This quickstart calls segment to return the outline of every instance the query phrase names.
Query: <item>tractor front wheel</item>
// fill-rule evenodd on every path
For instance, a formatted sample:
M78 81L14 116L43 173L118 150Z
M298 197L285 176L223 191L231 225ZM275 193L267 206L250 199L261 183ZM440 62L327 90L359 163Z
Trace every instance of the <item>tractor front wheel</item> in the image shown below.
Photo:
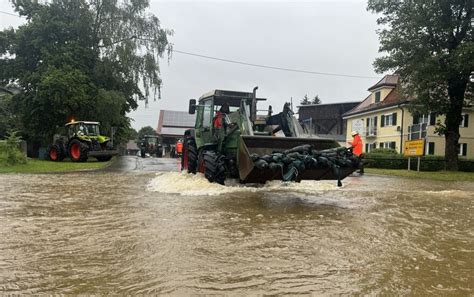
M53 144L55 145L51 145L48 152L49 157L51 161L62 161L64 158L64 154L61 148L58 144Z
M225 160L224 156L216 152L212 151L204 151L200 154L199 167L199 171L204 173L207 180L212 183L217 183L223 185L226 178Z
M88 158L88 146L80 141L76 139L73 139L70 143L68 148L69 154L70 157L73 162L86 162Z

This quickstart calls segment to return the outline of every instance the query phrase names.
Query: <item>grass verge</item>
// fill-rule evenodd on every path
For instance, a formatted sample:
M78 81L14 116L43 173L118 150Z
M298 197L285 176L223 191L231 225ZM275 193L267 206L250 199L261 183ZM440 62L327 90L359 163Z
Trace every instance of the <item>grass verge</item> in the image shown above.
M47 160L29 159L27 164L16 165L12 166L5 166L2 164L0 164L0 173L40 173L63 172L69 172L87 170L95 170L107 167L114 159L114 157L111 161L105 162L99 162L94 159L84 163L80 162L73 162L67 159L61 162L55 162Z
M365 172L370 174L389 175L410 178L429 179L433 180L448 181L474 181L474 172L454 172L446 171L424 172L410 171L403 169L398 170L396 169L388 169L368 168L364 168Z

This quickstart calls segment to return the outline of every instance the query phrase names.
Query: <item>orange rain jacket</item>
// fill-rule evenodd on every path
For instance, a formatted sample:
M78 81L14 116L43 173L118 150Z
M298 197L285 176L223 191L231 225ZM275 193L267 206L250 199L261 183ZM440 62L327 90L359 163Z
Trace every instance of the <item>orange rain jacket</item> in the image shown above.
M358 156L360 156L362 153L362 148L363 144L361 138L359 134L358 134L356 135L355 135L352 142L349 142L350 146L351 144L353 148L353 153Z
M224 118L225 114L219 111L217 111L213 120L213 124L214 128L223 128L223 126Z
M183 143L181 142L177 142L176 147L176 152L179 154L183 153L182 152L183 147Z

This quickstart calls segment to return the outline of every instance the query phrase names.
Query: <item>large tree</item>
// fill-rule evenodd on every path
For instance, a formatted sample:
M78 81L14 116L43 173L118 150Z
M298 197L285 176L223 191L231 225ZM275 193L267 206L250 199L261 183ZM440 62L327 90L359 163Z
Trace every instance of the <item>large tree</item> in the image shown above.
M10 28L0 32L0 83L7 84L15 81L24 91L13 98L15 110L20 113L27 135L31 139L48 141L57 126L61 126L71 118L102 121L103 127L109 133L112 127L118 127L118 135L127 133L130 125L126 113L138 107L138 99L147 102L149 96L159 96L161 81L159 74L159 60L170 47L168 36L173 32L161 28L158 18L146 11L149 5L148 1L104 0L54 0L40 3L28 0L12 0L13 8L28 21L17 29Z
M137 140L139 140L145 136L146 135L155 135L157 134L155 129L153 127L149 126L145 126L140 129L137 134Z
M412 109L419 112L434 112L439 115L445 115L445 122L440 124L439 131L444 134L446 142L445 155L447 162L447 170L457 170L458 153L459 127L462 120L462 107L472 103L472 74L474 70L474 49L472 23L472 14L473 4L472 0L435 0L431 1L397 0L369 0L368 9L373 12L383 14L377 21L383 28L379 31L380 41L380 51L389 55L376 59L374 66L380 72L394 70L401 75L403 90L405 94L414 98Z

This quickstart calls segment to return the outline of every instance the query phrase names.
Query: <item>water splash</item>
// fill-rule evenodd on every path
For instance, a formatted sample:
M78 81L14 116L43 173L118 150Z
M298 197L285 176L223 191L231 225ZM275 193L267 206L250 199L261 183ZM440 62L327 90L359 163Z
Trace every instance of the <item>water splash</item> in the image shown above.
M266 192L295 192L309 195L331 190L337 190L339 189L334 181L302 181L301 183L277 181L270 181L263 185L246 185L240 184L235 180L226 181L226 185L222 185L214 183L210 183L202 174L192 174L173 172L157 173L156 177L152 179L148 185L148 191L173 194L179 194L189 196L213 196L231 193L241 192L245 193Z

